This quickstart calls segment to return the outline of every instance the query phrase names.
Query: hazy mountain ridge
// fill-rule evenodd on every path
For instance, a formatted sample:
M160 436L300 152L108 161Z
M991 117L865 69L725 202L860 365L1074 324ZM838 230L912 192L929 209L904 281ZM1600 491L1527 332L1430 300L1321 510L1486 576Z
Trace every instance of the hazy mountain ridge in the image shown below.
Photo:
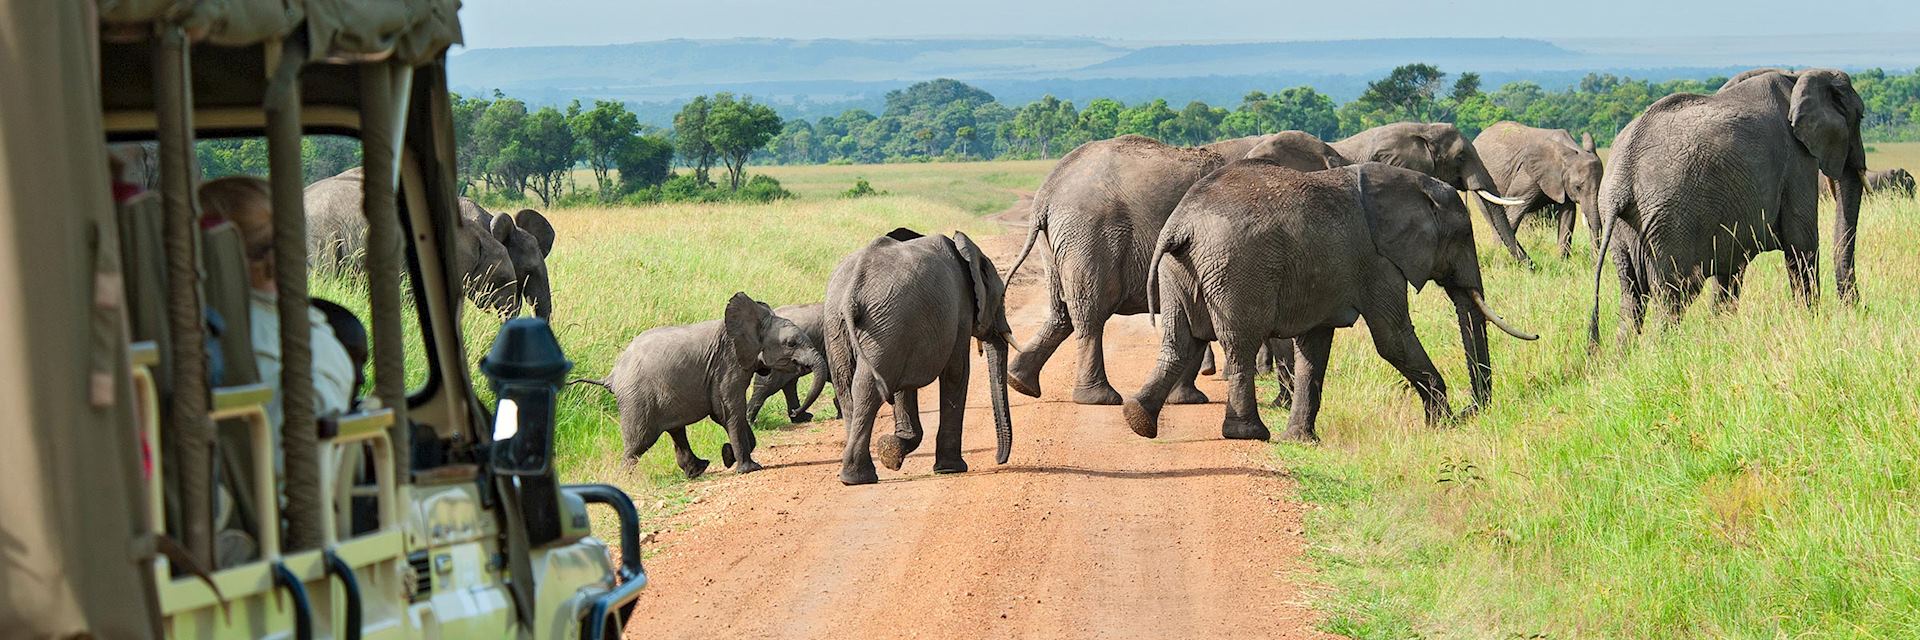
M1567 87L1591 71L1657 80L1726 74L1747 68L1769 65L1910 68L1920 65L1920 34L1871 34L1812 38L1623 39L1427 38L1230 43L1129 44L1088 38L820 39L670 40L614 45L464 50L449 58L450 80L455 91L478 93L497 89L536 104L562 104L573 99L616 99L630 103L649 124L665 124L676 106L692 96L722 91L748 94L777 105L785 116L816 117L855 107L877 111L885 92L922 80L948 76L980 87L1012 105L1050 94L1082 104L1097 96L1130 102L1165 97L1177 107L1190 99L1230 105L1246 92L1309 84L1339 100L1351 99L1389 68L1414 61L1432 63L1451 73L1476 71L1489 89L1514 80L1531 80L1549 88Z

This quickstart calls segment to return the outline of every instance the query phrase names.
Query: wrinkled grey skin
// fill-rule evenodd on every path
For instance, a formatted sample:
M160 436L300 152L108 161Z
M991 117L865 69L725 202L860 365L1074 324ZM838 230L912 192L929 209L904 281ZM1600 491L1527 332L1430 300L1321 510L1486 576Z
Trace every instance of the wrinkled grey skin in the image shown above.
M821 356L798 327L742 293L735 293L727 303L723 318L691 325L658 327L639 334L620 355L605 381L577 380L607 387L617 398L626 459L632 463L652 447L663 432L672 437L678 466L689 479L701 475L710 462L695 455L686 437L686 427L708 417L725 428L729 442L722 450L723 463L742 474L762 468L752 457L756 442L752 429L753 416L748 412L746 392L756 372L789 372L819 365Z
M1916 178L1904 168L1893 168L1884 170L1870 171L1865 174L1865 192L1872 194L1890 194L1912 199L1916 194Z
M545 261L553 245L553 228L542 215L528 208L511 217L492 215L468 199L460 198L461 224L455 229L454 268L462 276L468 296L477 306L508 318L520 314L522 300L532 301L536 317L548 318L551 314L551 288ZM303 193L308 219L308 247L310 268L355 273L364 269L366 222L363 213L363 169L356 167L308 186Z
M1147 264L1161 226L1193 183L1226 163L1212 151L1171 146L1143 136L1130 135L1085 144L1066 155L1049 174L1034 197L1032 224L1024 247L1007 276L1011 279L1042 238L1047 243L1049 315L1036 336L1014 357L1009 372L1012 389L1031 397L1041 396L1040 370L1069 335L1078 335L1079 370L1072 397L1077 404L1118 405L1122 399L1107 379L1103 354L1103 330L1110 316L1145 313ZM1175 402L1204 403L1207 397L1189 383L1177 394Z
M1491 126L1474 138L1473 146L1492 176L1501 196L1526 201L1525 205L1503 206L1504 215L1512 228L1518 229L1528 214L1538 210L1551 213L1557 227L1560 256L1565 259L1570 253L1577 209L1586 219L1591 236L1598 247L1601 225L1594 212L1598 211L1598 194L1603 175L1602 163L1597 154L1578 143L1564 129L1542 129L1504 120ZM1485 206L1502 206L1482 201Z
M1158 415L1173 382L1197 367L1203 341L1217 338L1224 350L1229 396L1221 433L1228 439L1268 439L1254 399L1254 354L1268 337L1295 337L1294 395L1286 438L1312 442L1333 331L1364 318L1379 354L1402 372L1422 401L1431 425L1451 416L1442 377L1419 342L1410 318L1408 289L1437 281L1455 303L1476 407L1491 401L1492 382L1483 304L1475 300L1483 291L1469 209L1450 185L1413 170L1373 162L1304 174L1263 160L1241 160L1198 182L1169 220L1157 242L1155 281L1163 337L1160 356L1148 383L1123 405L1128 427L1143 437L1157 437Z
M923 435L918 418L918 390L939 381L940 421L934 460L935 473L960 473L968 468L962 457L962 430L966 406L971 342L977 339L985 353L998 448L997 461L1004 465L1011 451L1012 429L1007 393L1007 353L1011 339L1004 304L1006 285L992 263L966 235L956 232L953 237L923 236L908 229L897 229L841 260L830 279L823 311L827 352L836 391L841 398L847 435L840 480L850 486L877 482L873 447L889 469L900 469L904 457L918 446ZM872 442L875 417L882 402L894 404L896 432Z
M1461 191L1486 191L1502 197L1490 173L1472 144L1452 124L1396 123L1373 128L1331 144L1350 163L1378 162L1419 171L1444 182ZM1492 204L1482 200L1481 207L1487 221L1514 259L1531 269L1534 265L1530 257L1514 236L1512 226L1504 216L1495 214Z
M1264 159L1305 173L1351 164L1331 146L1312 135L1301 131L1291 130L1268 135L1247 137L1215 143L1202 148L1214 150L1230 160L1249 158ZM1278 381L1278 393L1273 401L1276 406L1284 406L1290 402L1293 343L1290 339L1274 338L1263 345L1256 359L1260 373L1274 372ZM1213 351L1210 346L1204 354L1199 375L1213 375L1217 369Z
M1727 311L1737 300L1746 266L1759 252L1784 250L1791 290L1800 301L1811 306L1819 297L1818 181L1823 174L1835 182L1834 258L1838 295L1849 304L1857 302L1854 267L1855 235L1866 159L1858 128L1864 107L1847 74L1832 70L1784 71L1760 68L1731 78L1715 95L1677 94L1658 100L1623 130L1615 143L1598 204L1609 249L1596 263L1595 299L1589 332L1590 342L1598 344L1598 283L1609 255L1617 268L1621 287L1621 340L1631 339L1641 329L1649 301L1658 303L1666 320L1676 321L1710 278L1715 282L1715 307Z
M823 359L811 369L804 368L786 372L772 371L754 377L748 412L749 417L757 418L766 401L777 392L785 395L788 421L795 424L809 422L814 416L807 411L819 397L831 375L830 368ZM807 305L787 305L774 310L775 314L792 322L802 333L813 347L824 353L823 304L816 303ZM800 399L798 392L798 379L812 373L811 386L804 400ZM835 404L838 410L837 398Z

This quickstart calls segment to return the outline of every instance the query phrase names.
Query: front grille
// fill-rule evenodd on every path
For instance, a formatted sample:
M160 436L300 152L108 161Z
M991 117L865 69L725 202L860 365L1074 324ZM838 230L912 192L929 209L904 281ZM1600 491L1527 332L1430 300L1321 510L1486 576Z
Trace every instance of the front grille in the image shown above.
M424 550L409 553L408 560L413 579L413 587L411 600L416 602L429 598L432 591L432 568L429 553Z

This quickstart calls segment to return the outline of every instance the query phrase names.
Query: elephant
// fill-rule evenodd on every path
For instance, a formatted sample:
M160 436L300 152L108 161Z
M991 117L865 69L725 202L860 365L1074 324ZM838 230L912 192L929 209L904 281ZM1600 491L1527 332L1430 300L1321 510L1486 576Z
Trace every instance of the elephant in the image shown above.
M814 417L807 411L820 396L826 383L831 377L830 367L822 361L810 370L802 369L786 372L771 372L755 375L748 410L748 416L757 418L767 399L776 393L784 393L788 419L793 424L807 423ZM791 305L775 308L775 314L790 321L801 330L813 347L824 352L825 345L822 325L823 305L816 303L807 305ZM798 379L808 373L812 373L811 387L803 401L798 393ZM838 411L837 398L834 405Z
M1072 397L1078 404L1117 405L1122 398L1108 381L1103 355L1103 329L1109 317L1146 312L1147 263L1160 228L1192 184L1225 164L1224 158L1212 151L1168 145L1144 136L1129 135L1084 144L1065 155L1043 182L1033 200L1033 218L1026 241L1007 277L1011 279L1043 237L1049 250L1048 317L1035 337L1015 356L1008 371L1010 387L1026 396L1041 396L1040 372L1060 344L1070 335L1078 335L1079 370ZM1206 396L1190 383L1183 385L1173 401L1180 403L1205 403Z
M937 473L961 473L969 469L962 457L962 434L970 366L969 341L978 340L985 354L997 442L997 463L1008 462L1013 434L1007 391L1007 352L1013 343L1004 305L1006 284L991 261L967 235L956 231L952 237L928 236L901 227L843 258L828 282L823 321L829 366L837 393L841 395L847 437L839 480L848 486L876 483L873 447L888 469L899 470L905 456L920 445L917 390L939 380L940 418L933 469ZM883 400L894 405L896 432L872 441L875 416Z
M1916 198L1916 178L1905 169L1896 167L1891 169L1872 171L1867 172L1864 177L1865 183L1865 192L1874 194L1889 193L1910 199Z
M1472 192L1482 200L1482 211L1499 239L1516 261L1532 269L1534 264L1527 252L1519 245L1508 219L1494 213L1488 202L1505 206L1519 206L1524 202L1503 197L1486 166L1474 147L1453 124L1397 123L1372 128L1331 144L1350 163L1379 162L1419 171L1449 184L1459 191Z
M1603 172L1601 160L1591 146L1591 136L1578 143L1564 129L1543 129L1503 120L1490 126L1474 138L1473 146L1487 168L1502 197L1524 201L1524 205L1504 206L1504 214L1511 228L1518 229L1528 213L1544 209L1554 213L1558 233L1560 257L1570 256L1576 206L1586 219L1590 234L1598 247L1601 226L1595 215Z
M672 438L679 469L690 479L702 475L710 462L695 455L687 438L686 427L708 417L725 428L729 442L722 447L722 463L737 473L749 473L763 468L751 457L756 446L752 416L747 410L747 388L755 374L790 372L819 365L821 355L797 326L741 291L729 298L723 318L694 324L652 328L636 336L617 358L605 380L580 378L569 382L593 384L612 392L617 400L626 459L632 463L653 446L664 431Z
M1715 309L1729 311L1737 301L1747 264L1761 251L1784 250L1791 292L1805 305L1817 303L1819 292L1818 178L1823 175L1835 182L1834 258L1838 296L1849 305L1858 301L1854 268L1857 223L1866 159L1859 128L1865 106L1845 72L1822 69L1792 71L1757 69L1734 76L1713 95L1682 93L1659 99L1623 129L1616 141L1598 203L1608 250L1596 259L1593 308L1588 331L1590 346L1599 344L1599 283L1609 256L1617 267L1621 291L1619 339L1626 341L1641 330L1649 301L1658 302L1667 321L1677 321L1710 277L1715 283Z
M1419 291L1428 281L1438 282L1454 303L1467 357L1474 411L1492 400L1492 371L1485 326L1488 321L1522 340L1538 338L1508 324L1486 304L1469 209L1451 185L1414 170L1372 162L1306 173L1258 158L1236 162L1198 182L1168 221L1156 243L1151 272L1162 334L1161 352L1148 382L1122 406L1129 429L1144 437L1157 437L1159 413L1174 382L1196 366L1205 339L1221 342L1230 389L1221 432L1225 438L1266 440L1270 435L1253 400L1255 351L1269 337L1295 337L1294 394L1286 439L1309 442L1317 440L1315 425L1334 330L1364 318L1378 353L1402 373L1422 400L1430 425L1451 417L1444 381L1417 338L1410 318L1408 285Z
M462 276L467 295L478 307L508 317L519 315L523 299L532 303L536 317L551 318L552 292L546 262L554 244L555 232L549 221L538 212L527 208L511 216L495 216L467 198L459 199L461 220L455 231L454 269ZM356 273L364 267L366 223L363 213L363 169L356 167L308 186L303 193L308 219L308 251L310 267L317 270Z

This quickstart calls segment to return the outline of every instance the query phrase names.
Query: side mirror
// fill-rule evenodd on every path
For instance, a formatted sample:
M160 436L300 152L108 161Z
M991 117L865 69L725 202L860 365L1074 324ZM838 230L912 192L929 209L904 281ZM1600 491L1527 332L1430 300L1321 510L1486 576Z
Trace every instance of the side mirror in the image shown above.
M503 326L490 351L480 362L480 369L489 379L497 400L491 459L492 472L507 476L547 476L552 473L553 437L557 394L572 364L564 355L548 323L539 318L523 317L510 320Z

